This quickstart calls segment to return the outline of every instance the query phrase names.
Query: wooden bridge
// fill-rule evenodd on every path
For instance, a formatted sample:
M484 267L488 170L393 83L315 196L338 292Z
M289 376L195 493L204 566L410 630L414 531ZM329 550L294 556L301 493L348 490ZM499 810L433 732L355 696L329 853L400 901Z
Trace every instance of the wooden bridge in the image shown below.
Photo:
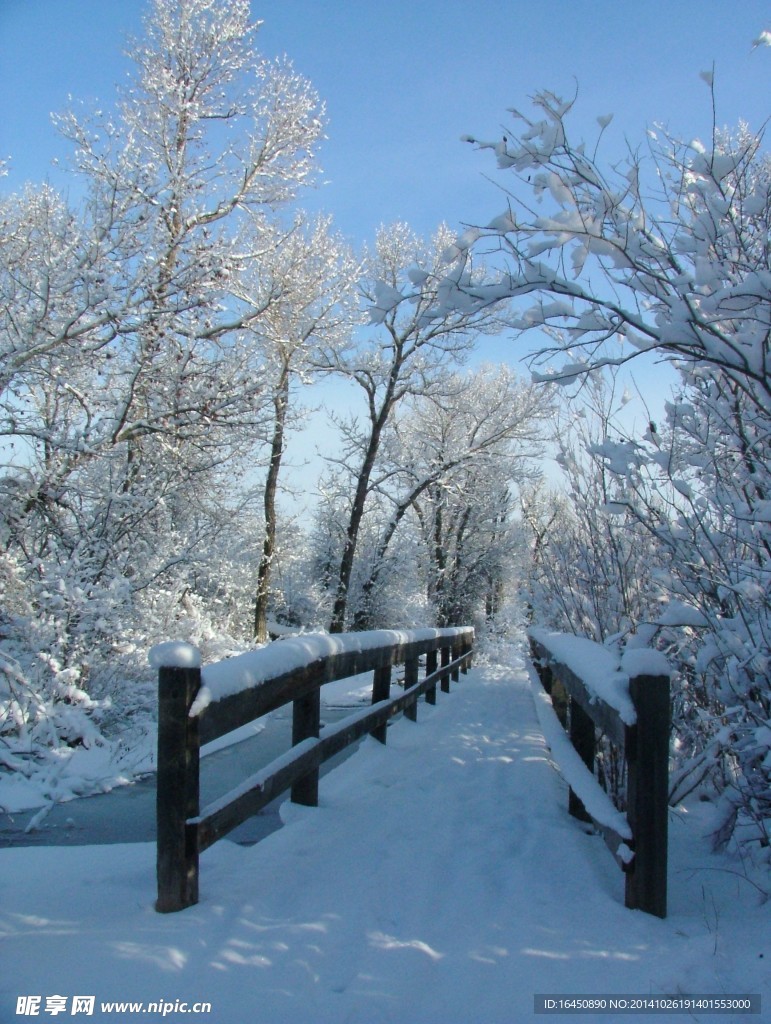
M398 712L415 721L420 697L435 704L437 689L446 693L471 664L474 634L471 627L326 635L310 634L278 641L256 651L202 668L196 649L184 644L163 644L150 653L159 670L157 841L158 912L175 912L198 902L199 854L288 789L294 802L309 805L318 803L319 766L367 734L385 744L387 724ZM585 672L576 671L575 657L561 657L558 636L535 630L531 638L534 662L579 755L587 775L579 783L571 772L570 813L595 822L626 874L626 906L666 916L667 833L667 776L669 723L669 677L664 671L650 672L651 660L636 663L645 669L629 677L618 671L615 690L593 685L596 657ZM208 807L199 807L200 746L290 703L293 710L292 748ZM624 750L628 769L626 818L613 828L605 814L596 811L600 790L593 778L596 744L600 734ZM320 693L325 683L372 672L372 703L320 734ZM401 691L392 697L391 686L398 681ZM392 679L398 667L402 679Z
M470 665L474 631L470 627L325 635L313 634L277 641L269 646L202 670L195 651L187 645L160 645L152 659L159 664L158 778L157 787L158 897L156 907L160 913L179 910L198 902L198 855L288 788L295 803L317 804L319 766L368 733L385 744L387 722L400 712L415 720L418 700L424 693L428 702L435 703L437 686L449 693L450 682ZM199 746L290 703L293 709L292 750L201 811L199 804ZM372 671L372 706L320 734L320 692L323 684ZM390 695L393 668L403 665L403 693ZM421 659L426 667L424 677L419 680Z

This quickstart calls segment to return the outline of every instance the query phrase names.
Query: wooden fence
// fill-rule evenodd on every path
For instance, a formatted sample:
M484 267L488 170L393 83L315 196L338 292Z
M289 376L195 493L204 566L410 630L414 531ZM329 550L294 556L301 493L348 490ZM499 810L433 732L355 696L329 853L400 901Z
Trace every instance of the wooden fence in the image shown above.
M670 714L670 680L668 675L637 675L629 677L629 695L634 708L635 724L626 724L617 710L599 697L586 676L582 678L551 651L540 630L537 637L529 636L533 660L545 690L550 694L556 713L582 760L590 771L594 771L598 730L611 742L623 750L627 766L627 802L626 815L632 838L624 838L589 814L578 796L571 790L569 794L569 812L584 820L593 820L625 873L625 906L665 918L667 909L668 794ZM618 855L624 846L633 852L631 858Z
M337 635L339 650L292 669L267 675L257 684L209 703L198 713L190 714L202 683L201 668L160 665L157 779L157 911L175 912L198 902L199 854L290 787L292 801L314 807L318 802L319 766L368 733L384 744L388 720L403 710L405 718L416 720L418 698L425 693L427 703L435 703L438 685L444 693L470 666L474 631L469 628L393 633L389 639L369 644L361 640L368 634ZM199 805L199 747L290 702L293 706L292 748L221 798L201 809ZM372 706L354 713L320 734L320 689L325 683L373 671ZM404 665L404 692L390 697L393 666ZM292 641L279 641L263 649L273 659L281 644ZM425 675L420 679L420 659L425 656Z

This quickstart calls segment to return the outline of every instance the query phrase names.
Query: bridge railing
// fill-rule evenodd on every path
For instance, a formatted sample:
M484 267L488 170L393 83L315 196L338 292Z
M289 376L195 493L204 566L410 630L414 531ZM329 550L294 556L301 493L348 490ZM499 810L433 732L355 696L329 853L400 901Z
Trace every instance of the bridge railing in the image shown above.
M199 854L289 788L293 802L314 806L318 803L319 766L368 733L385 744L387 722L401 710L408 719L416 720L418 698L425 694L426 702L435 704L437 687L446 692L471 663L474 632L471 627L401 631L377 631L334 635L308 634L280 640L258 650L201 668L198 650L186 644L162 644L149 653L151 661L159 670L159 707L157 773L157 911L173 912L198 903ZM207 807L200 808L200 747L291 702L293 707L292 748ZM320 695L323 684L372 671L372 705L347 717L320 735ZM391 697L392 669L404 665L403 692ZM424 677L420 678L420 663L425 658Z
M608 650L586 639L531 628L529 636L533 660L545 691L550 695L556 714L585 767L593 774L599 733L623 752L627 768L626 815L613 818L603 813L599 782L577 775L583 790L581 797L570 787L569 810L574 816L594 822L625 873L625 905L664 918L667 906L668 783L670 719L670 676L665 657L654 651L629 651L620 663Z

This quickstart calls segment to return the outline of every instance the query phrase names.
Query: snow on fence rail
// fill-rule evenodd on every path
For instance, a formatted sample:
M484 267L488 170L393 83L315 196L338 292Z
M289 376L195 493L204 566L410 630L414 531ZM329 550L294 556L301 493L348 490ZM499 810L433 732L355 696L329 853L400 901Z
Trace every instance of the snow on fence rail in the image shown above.
M577 817L594 822L625 873L625 905L664 918L667 904L668 775L670 716L670 670L664 655L651 650L629 650L620 661L607 648L583 638L532 628L528 633L535 667L563 729L551 730L541 715L546 737L569 785L569 812ZM598 730L624 751L627 764L627 809L625 817L616 809L593 775ZM563 730L568 729L570 745Z
M474 632L472 627L402 631L383 630L337 635L311 634L279 640L261 649L202 668L198 650L189 644L168 642L150 650L150 662L159 671L159 708L157 778L157 911L178 911L198 902L199 854L289 788L293 802L317 806L319 766L367 733L385 744L387 722L401 710L407 719L416 720L418 698L425 693L427 703L435 703L438 684L445 693L470 665ZM199 754L200 746L291 702L293 706L292 748L221 798L200 809ZM372 706L343 719L320 737L320 691L323 684L373 671ZM399 696L390 697L392 666L404 664L404 690ZM425 654L425 678L420 679L419 658Z

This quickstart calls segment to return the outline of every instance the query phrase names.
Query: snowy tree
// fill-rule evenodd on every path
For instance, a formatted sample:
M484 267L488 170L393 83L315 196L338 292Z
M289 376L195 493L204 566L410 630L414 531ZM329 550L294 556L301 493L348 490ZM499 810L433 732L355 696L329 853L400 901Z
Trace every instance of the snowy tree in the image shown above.
M344 433L343 467L352 480L352 492L335 590L331 629L334 633L345 629L351 580L359 534L369 497L378 491L383 481L375 473L377 458L396 409L409 396L442 394L448 369L468 351L475 337L494 321L494 314L485 309L480 312L457 309L437 317L436 311L443 298L441 292L433 289L429 282L435 279L452 236L446 227L441 228L429 245L417 239L404 223L379 231L366 278L361 285L363 300L368 304L374 332L369 332L343 352L329 353L322 365L330 371L343 374L361 389L366 405L365 417L339 424ZM399 304L400 290L410 282L424 286L409 310Z
M494 152L499 168L511 174L507 208L485 227L470 229L456 241L444 280L447 301L439 311L481 309L503 297L520 300L511 325L520 334L536 328L553 339L536 355L536 379L571 381L602 365L618 365L649 352L670 363L682 377L681 395L667 409L669 438L662 443L661 424L651 423L644 437L604 443L593 450L617 481L613 500L669 550L672 569L666 582L676 610L685 605L684 619L704 623L695 663L708 692L713 724L701 727L701 743L712 755L712 776L725 791L725 819L718 834L729 835L740 811L752 834L766 845L771 795L768 766L771 702L769 691L769 444L771 301L771 174L761 135L744 126L732 134L715 129L711 140L683 143L661 131L648 133L648 158L633 150L624 161L602 164L598 145L571 142L567 128L572 103L544 91L535 97L536 117L513 112L523 128L477 146ZM471 254L480 249L502 261L498 280L480 287L460 281ZM712 737L730 708L730 723L717 758ZM598 118L602 132L611 118ZM553 368L561 352L565 362Z
M269 442L269 461L263 494L264 532L263 548L258 567L254 619L254 637L261 642L267 640L267 615L276 542L277 521L276 498L287 429L300 415L291 408L293 386L310 383L323 351L326 358L347 343L354 316L352 296L359 269L352 254L342 240L331 233L331 221L325 217L307 225L300 214L287 233L276 230L277 238L270 254L251 263L240 284L244 295L254 304L266 309L253 328L264 356L264 375L273 411Z
M625 521L626 505L614 503L617 479L600 453L606 444L623 443L628 427L619 420L630 398L625 387L620 395L615 373L595 371L583 379L575 395L563 387L556 390L557 413L552 424L555 457L564 481L562 489L547 496L531 491L523 503L523 516L533 544L529 600L536 618L556 628L604 642L636 631L641 624L655 618L661 598L661 588L654 580L658 564L656 543L642 524Z
M416 517L420 539L420 555L430 608L439 625L457 625L470 621L485 605L490 614L499 605L505 577L504 567L511 542L512 509L515 489L534 472L534 460L541 454L544 425L551 411L550 404L533 386L523 384L509 368L485 366L476 371L449 375L440 395L421 395L408 400L395 420L392 442L385 445L378 464L385 515L363 584L354 621L362 629L370 622L374 592L387 566L393 541L408 514Z
M81 467L103 453L112 465L112 491L129 496L166 449L178 479L234 457L253 440L263 409L262 353L235 336L264 315L264 304L246 293L239 281L244 266L268 252L277 239L265 227L266 211L291 198L311 174L313 146L321 131L318 100L306 82L285 65L261 61L253 50L247 3L191 0L175 4L158 1L147 21L147 41L133 45L137 71L133 88L123 96L117 119L62 117L61 129L74 144L76 168L88 193L83 210L75 214L47 189L7 202L4 224L2 395L5 401L4 432L35 448L55 479L48 489L56 492Z
M107 354L120 360L123 387L116 396L112 440L131 444L146 436L169 431L201 439L248 418L259 380L247 346L232 346L232 333L259 318L264 309L245 295L239 283L240 268L268 252L276 237L262 231L267 212L292 198L312 173L312 150L321 133L319 101L308 84L286 64L264 61L254 52L248 2L236 0L221 4L205 0L185 0L180 4L157 0L146 23L147 41L134 44L132 52L137 68L133 87L122 97L119 119L62 117L59 126L74 145L76 167L90 188L90 203L104 221L104 209L119 208L121 240L129 248L105 286L126 297L123 310L106 307L118 341Z
M6 678L36 678L43 688L38 707L94 684L95 664L132 635L142 643L162 602L196 602L205 552L218 532L233 525L250 496L246 474L269 430L271 405L257 325L280 296L249 288L253 263L274 258L277 211L312 181L323 111L315 92L286 60L268 61L257 55L247 0L154 0L145 23L145 38L130 45L135 72L113 115L68 113L58 121L71 145L81 204L73 208L47 186L3 199L0 209L0 431L4 437L2 540L5 590L2 610L13 663ZM0 727L18 731L26 713L16 708ZM36 635L26 628L34 615Z

